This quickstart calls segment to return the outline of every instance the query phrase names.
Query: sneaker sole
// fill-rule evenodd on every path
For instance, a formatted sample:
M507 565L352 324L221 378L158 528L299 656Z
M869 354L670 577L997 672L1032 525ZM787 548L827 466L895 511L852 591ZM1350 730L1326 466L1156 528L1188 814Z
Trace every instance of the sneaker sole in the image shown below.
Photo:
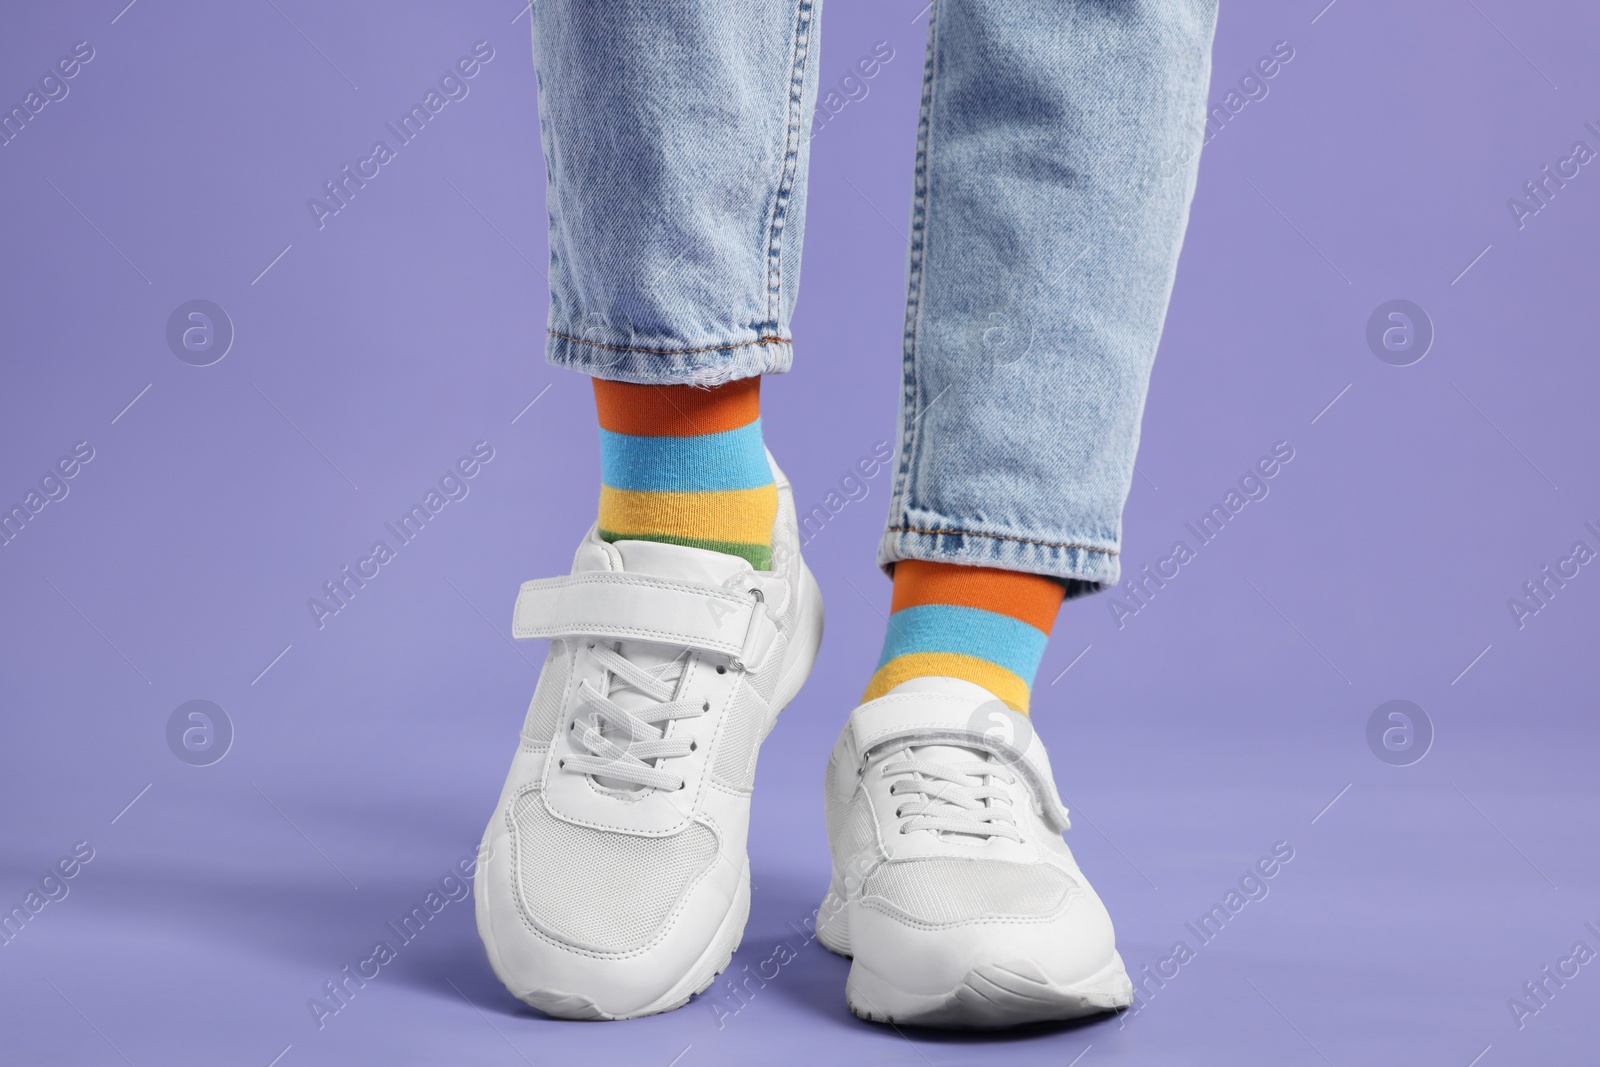
M481 858L474 882L475 908L479 933L494 973L520 1000L554 1018L582 1021L611 1021L638 1018L675 1010L703 991L727 968L742 939L750 907L748 860L736 898L708 948L678 983L656 1000L635 1011L609 1014L585 995L543 988L517 994L502 965L487 923L488 910ZM777 715L795 698L814 665L823 633L823 611L820 587L802 560L801 603L797 606L795 638L786 654L791 660L780 676L775 692L774 711L766 733L776 724Z
M1095 974L1072 984L1053 984L1036 962L1024 959L983 965L970 971L955 988L945 993L921 994L905 992L854 960L845 991L851 1012L866 1021L955 1029L987 1029L1068 1020L1116 1010L1131 1005L1133 989L1120 955L1114 953L1112 961Z

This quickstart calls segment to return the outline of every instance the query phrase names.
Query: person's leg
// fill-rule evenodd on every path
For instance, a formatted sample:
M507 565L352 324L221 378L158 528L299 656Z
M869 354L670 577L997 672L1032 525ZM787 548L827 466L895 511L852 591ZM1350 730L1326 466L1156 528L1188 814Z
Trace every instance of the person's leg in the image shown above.
M540 0L532 9L541 132L545 156L550 243L548 358L552 363L622 383L710 385L789 369L791 355L789 324L798 288L811 111L814 104L820 4L817 0L708 0L670 4L623 0L600 4L566 0Z
M551 1014L579 1019L625 1018L678 1008L725 968L743 933L750 893L745 840L757 747L810 670L821 634L821 596L800 558L793 495L761 443L758 376L788 368L789 323L797 287L808 123L815 92L816 0L706 0L677 4L541 0L531 8L551 222L549 360L593 376L602 447L599 519L579 546L570 575L524 583L514 612L514 636L552 641L506 782L485 834L475 890L478 926L496 974L516 996Z
M1022 712L1058 604L1118 581L1121 510L1130 484L1144 398L1176 265L1201 146L1215 0L1037 0L934 0L915 179L898 471L879 562L894 575L894 606L879 667L830 759L826 788L835 877L817 923L824 945L854 957L846 992L852 1010L866 1018L955 1026L994 1026L1074 1016L1127 1005L1132 995L1108 915L1060 836L1067 825L1043 747Z
M778 494L764 446L759 413L759 377L742 379L712 388L676 385L640 385L593 379L600 424L602 481L598 528L604 541L644 540L704 548L747 559L758 571L770 568Z
M987 567L904 560L895 564L892 606L879 667L869 682L862 700L871 700L914 678L932 676L958 677L983 687L1016 711L1027 713L1031 685L1064 593L1061 583L1042 576Z
M725 384L787 369L791 357L789 323L798 287L817 35L813 0L732 0L687 4L579 4L557 1L532 9L550 219L548 359L617 385L596 385L603 463L601 535L716 547L766 564L776 494L766 464L754 389ZM707 395L690 395L687 387L719 387Z
M1107 4L1060 0L1021 6L997 0L938 0L933 9L915 182L898 471L879 563L890 569L900 559L983 567L1055 577L1070 600L1118 581L1122 507L1130 486L1142 412L1196 178L1215 13L1215 0L1152 0Z

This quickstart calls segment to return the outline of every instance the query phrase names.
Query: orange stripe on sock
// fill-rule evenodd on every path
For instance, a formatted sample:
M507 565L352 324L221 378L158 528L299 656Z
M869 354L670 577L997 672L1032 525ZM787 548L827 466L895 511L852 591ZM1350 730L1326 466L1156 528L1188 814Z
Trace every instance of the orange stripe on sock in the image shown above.
M930 562L917 560L901 560L895 564L892 604L892 612L916 605L945 604L976 608L1006 615L1031 625L1048 635L1064 597L1064 587L1054 580L1038 575L985 567Z
M723 432L747 426L759 417L759 377L750 377L708 389L682 385L641 385L594 378L593 383L600 426L608 431L636 436L696 436Z

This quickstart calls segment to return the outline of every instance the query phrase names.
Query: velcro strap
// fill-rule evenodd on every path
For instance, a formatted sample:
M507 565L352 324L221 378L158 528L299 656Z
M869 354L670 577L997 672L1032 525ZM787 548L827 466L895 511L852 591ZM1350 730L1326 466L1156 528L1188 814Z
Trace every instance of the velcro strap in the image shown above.
M561 577L528 581L521 586L514 610L513 635L518 638L543 638L587 636L678 645L724 654L748 666L769 648L774 627L754 595L747 591L620 572L582 572Z

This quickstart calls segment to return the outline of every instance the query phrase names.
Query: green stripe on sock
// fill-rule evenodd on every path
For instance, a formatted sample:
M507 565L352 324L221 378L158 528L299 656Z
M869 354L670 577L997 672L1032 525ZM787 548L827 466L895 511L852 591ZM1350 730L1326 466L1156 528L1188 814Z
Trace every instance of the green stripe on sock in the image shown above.
M692 538L663 534L619 534L600 528L599 533L603 541L612 542L624 540L648 541L692 547L740 557L750 562L753 568L760 571L771 570L772 552L769 545Z

